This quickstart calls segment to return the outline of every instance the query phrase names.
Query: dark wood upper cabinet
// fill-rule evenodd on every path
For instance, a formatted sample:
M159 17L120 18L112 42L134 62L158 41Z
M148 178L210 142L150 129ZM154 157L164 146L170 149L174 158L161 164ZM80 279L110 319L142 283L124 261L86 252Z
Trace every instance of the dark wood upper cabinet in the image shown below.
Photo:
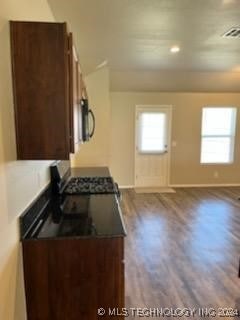
M78 121L80 120L77 89L78 91L77 54L75 59L73 54L72 35L68 35L66 23L30 22L11 21L10 25L14 100L17 152L17 158L23 160L32 160L57 159L61 160L68 159L71 152L75 152L76 146L80 141L81 137L78 131L79 126Z

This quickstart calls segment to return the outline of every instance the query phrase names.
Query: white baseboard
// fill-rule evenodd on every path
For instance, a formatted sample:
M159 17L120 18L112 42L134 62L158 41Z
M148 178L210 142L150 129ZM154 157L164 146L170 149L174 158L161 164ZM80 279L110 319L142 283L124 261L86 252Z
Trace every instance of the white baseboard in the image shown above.
M236 187L240 186L240 183L231 183L227 184L225 183L221 184L221 183L219 184L170 184L169 187L174 188L183 188L200 187Z
M218 184L169 184L168 187L171 188L192 188L196 187L201 188L201 187L205 188L210 187L240 187L240 183L222 183ZM133 185L120 185L119 188L122 189L132 189L136 187Z
M122 189L131 189L135 187L132 185L120 185L119 188Z

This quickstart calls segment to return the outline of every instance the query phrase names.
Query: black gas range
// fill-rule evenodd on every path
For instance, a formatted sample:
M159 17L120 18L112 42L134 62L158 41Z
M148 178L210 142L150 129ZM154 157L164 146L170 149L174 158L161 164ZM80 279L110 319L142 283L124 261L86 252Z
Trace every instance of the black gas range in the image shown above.
M117 183L116 184L111 176L72 176L70 167L67 161L59 161L54 163L51 167L51 180L52 190L54 195L69 195L106 194L115 194L120 198L120 192Z

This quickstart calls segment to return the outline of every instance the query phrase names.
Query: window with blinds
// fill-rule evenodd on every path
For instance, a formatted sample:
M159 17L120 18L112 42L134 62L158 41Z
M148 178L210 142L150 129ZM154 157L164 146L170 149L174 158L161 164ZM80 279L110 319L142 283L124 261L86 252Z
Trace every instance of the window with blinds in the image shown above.
M237 109L232 107L204 107L202 113L202 121L201 144L201 163L206 164L232 163L234 158L234 148L236 125L236 119Z

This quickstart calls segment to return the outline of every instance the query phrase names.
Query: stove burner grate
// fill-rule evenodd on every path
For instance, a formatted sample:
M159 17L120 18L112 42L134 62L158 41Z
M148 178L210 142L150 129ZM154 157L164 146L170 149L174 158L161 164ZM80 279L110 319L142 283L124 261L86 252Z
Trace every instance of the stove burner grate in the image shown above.
M112 178L110 177L73 177L69 182L66 187L64 191L65 194L111 194L116 193L115 185Z

